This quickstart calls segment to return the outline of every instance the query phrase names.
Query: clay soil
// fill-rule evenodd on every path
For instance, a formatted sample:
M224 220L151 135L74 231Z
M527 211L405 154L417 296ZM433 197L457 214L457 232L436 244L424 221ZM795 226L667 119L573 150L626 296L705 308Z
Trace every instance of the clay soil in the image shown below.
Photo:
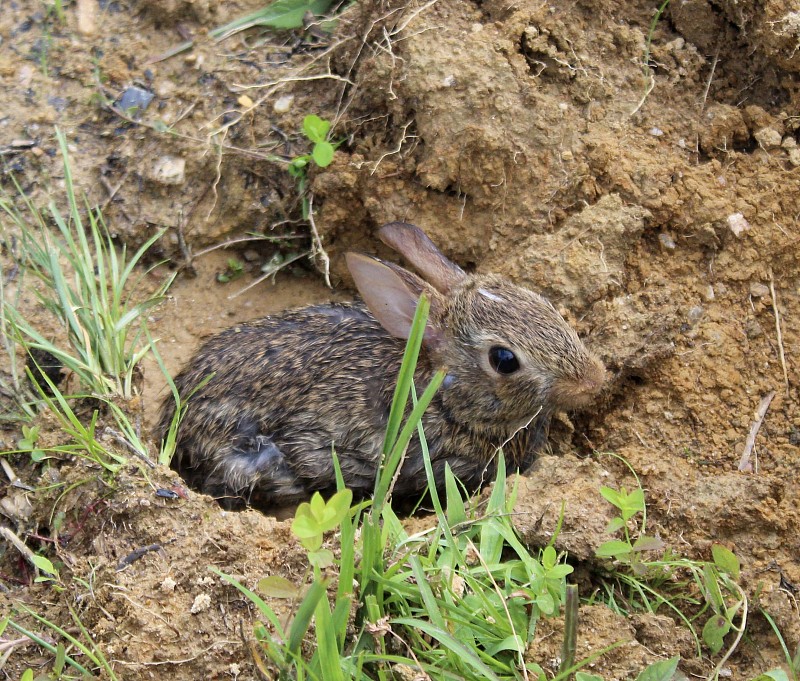
M3 189L13 193L12 174L37 205L64 190L53 126L67 133L77 188L102 209L117 241L135 248L158 229L167 229L152 257L170 259L147 279L181 270L168 300L149 319L171 372L179 369L205 337L232 324L294 306L352 296L342 254L353 248L391 257L372 236L381 223L399 219L421 225L446 254L469 270L500 272L548 296L606 363L612 377L600 400L586 413L559 416L551 430L550 447L520 482L517 529L531 546L545 546L564 512L557 546L570 552L585 596L593 594L601 567L594 555L611 513L598 488L636 485L623 457L640 478L648 504L648 530L681 556L709 560L714 542L732 549L742 562L741 584L750 598L749 633L722 670L728 678L747 680L786 661L762 610L770 614L792 652L800 641L800 485L800 135L800 14L791 0L673 0L655 23L656 3L645 0L358 2L341 12L333 33L247 31L215 43L207 32L261 6L254 0L218 3L202 0L65 2L63 21L48 3L12 0L0 12L0 143ZM255 614L247 601L207 570L215 566L250 586L269 573L300 581L307 566L286 522L251 511L230 514L191 490L174 500L155 495L155 488L183 489L174 472L133 463L112 481L80 460L64 459L33 465L27 455L5 457L30 492L2 479L2 524L60 566L65 590L33 582L33 572L12 546L0 547L0 613L21 603L72 630L71 604L121 678L260 678L248 648ZM666 611L623 617L598 604L582 607L578 656L623 639L626 643L591 668L608 679L630 679L651 660L681 653L689 676L708 677L720 656L697 658L686 632ZM332 121L339 146L332 166L311 172L314 223L330 266L331 290L325 284L326 261L318 249L243 293L267 265L312 250L293 180L280 160L308 152L301 119L312 112ZM163 377L151 362L135 409L147 434L166 391ZM560 620L544 623L529 657L550 669L559 653ZM2 670L10 678L49 662L37 646L18 644ZM133 85L154 95L145 110L120 109L120 96ZM746 466L740 468L759 404L772 395ZM232 257L243 263L243 277L223 285L216 280ZM43 444L59 442L59 429L43 414ZM254 233L280 237L204 251ZM13 234L5 233L4 277L12 270ZM2 433L4 450L13 450L21 432L13 426ZM119 563L136 548L159 545L128 566ZM175 56L161 58L189 36L196 45ZM30 314L39 315L32 294L26 293ZM43 332L59 335L42 313Z

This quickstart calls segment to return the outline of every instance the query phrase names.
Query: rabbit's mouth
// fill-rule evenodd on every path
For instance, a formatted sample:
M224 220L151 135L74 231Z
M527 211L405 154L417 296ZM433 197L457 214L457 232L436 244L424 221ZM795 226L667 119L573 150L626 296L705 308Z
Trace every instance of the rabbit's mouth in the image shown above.
M581 409L589 405L602 389L608 377L607 371L601 362L595 358L591 358L584 373L578 377L573 376L559 377L553 383L551 389L551 395L553 402L563 409L568 410Z

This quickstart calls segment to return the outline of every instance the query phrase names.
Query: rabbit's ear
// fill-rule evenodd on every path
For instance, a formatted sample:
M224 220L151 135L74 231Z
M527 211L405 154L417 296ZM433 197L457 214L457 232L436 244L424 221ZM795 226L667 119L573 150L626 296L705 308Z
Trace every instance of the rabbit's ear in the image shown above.
M465 272L457 265L445 257L421 229L411 224L400 222L392 222L381 227L378 231L378 235L381 240L406 258L438 292L445 294L466 277Z
M366 305L385 330L395 337L406 339L409 335L419 297L424 292L431 301L432 312L441 307L441 295L431 286L415 275L394 264L384 262L372 257L357 253L349 252L345 256L348 268ZM438 315L434 313L429 317L424 336L424 344L433 349L444 341L444 334L438 326Z

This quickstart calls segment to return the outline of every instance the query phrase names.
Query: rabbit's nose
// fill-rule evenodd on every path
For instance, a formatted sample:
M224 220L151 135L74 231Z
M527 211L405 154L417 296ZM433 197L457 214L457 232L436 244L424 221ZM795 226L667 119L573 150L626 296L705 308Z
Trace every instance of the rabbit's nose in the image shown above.
M582 374L578 376L561 377L555 380L551 389L551 395L555 403L560 407L567 410L579 409L588 405L601 390L607 379L608 373L600 360L594 357L590 357Z

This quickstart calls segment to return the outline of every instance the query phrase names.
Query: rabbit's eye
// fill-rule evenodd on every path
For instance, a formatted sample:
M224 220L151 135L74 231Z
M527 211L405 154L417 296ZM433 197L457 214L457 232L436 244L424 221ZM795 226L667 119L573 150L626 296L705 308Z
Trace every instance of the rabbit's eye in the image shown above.
M499 374L506 375L513 373L518 370L520 366L517 358L513 352L505 347L497 346L493 346L489 351L489 361L492 368Z

